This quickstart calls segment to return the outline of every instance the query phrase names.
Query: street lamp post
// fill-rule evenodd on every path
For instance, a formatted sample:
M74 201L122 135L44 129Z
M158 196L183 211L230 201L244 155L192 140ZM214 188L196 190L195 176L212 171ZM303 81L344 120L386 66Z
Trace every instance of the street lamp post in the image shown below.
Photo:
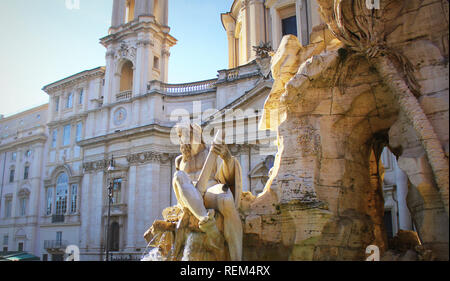
M113 194L113 180L110 180L108 186L108 210L107 221L106 240L106 261L109 261L109 248L110 244L109 242L110 236L109 238L110 226L110 217L111 205ZM109 164L108 171L109 172L115 171L114 170L114 158L112 155L112 157Z

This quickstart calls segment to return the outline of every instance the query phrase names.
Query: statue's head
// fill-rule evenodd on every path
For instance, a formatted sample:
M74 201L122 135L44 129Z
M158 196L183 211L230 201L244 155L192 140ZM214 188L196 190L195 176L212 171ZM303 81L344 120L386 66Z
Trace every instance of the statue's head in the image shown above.
M188 124L180 124L176 126L176 131L179 139L180 145L180 149L183 156L186 161L190 160L194 156L201 152L205 147L202 136L202 130L201 126L195 123L190 123Z

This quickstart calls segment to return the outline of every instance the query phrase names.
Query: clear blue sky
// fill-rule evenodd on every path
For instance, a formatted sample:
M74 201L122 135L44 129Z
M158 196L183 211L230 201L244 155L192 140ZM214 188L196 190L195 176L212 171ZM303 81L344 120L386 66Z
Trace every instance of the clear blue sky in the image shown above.
M111 21L112 7L112 0L80 0L80 9L67 9L65 0L0 0L0 86L0 114L8 116L48 102L48 96L41 90L43 86L81 71L105 65L105 48L99 44L99 39L106 36ZM220 20L220 13L228 12L233 0L169 0L169 25L171 29L171 35L178 39L178 44L172 48L169 69L169 83L190 82L215 78L218 70L226 68L228 59L226 34Z

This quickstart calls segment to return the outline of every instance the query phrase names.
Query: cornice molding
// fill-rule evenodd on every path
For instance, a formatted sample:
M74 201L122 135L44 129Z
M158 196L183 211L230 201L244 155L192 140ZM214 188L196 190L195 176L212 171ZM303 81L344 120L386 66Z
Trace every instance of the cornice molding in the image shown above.
M0 152L7 150L8 150L14 147L21 146L29 145L35 143L41 143L45 144L47 140L47 136L44 134L38 134L40 135L35 135L28 137L21 138L12 142L7 143L3 145L0 145Z
M135 138L140 137L144 135L147 136L152 133L160 133L170 135L172 127L168 127L156 124L152 124L148 125L121 131L108 134L87 139L81 141L76 144L83 148L95 145L103 144L117 139L124 138Z
M45 86L41 89L46 93L51 94L59 90L61 90L69 88L86 80L87 80L98 77L104 76L105 72L105 67L99 67L91 70L87 70L74 75L68 77L53 83Z

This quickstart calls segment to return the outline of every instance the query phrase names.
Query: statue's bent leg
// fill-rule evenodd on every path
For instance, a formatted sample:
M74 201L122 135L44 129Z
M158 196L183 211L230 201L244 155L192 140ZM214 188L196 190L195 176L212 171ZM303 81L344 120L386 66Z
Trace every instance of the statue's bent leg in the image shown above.
M228 243L230 254L231 260L236 261L242 261L242 248L243 232L242 223L238 212L235 205L234 199L231 192L228 189L228 192L219 195L217 199L217 203L219 211L223 214L224 218L224 236Z
M185 172L181 171L177 171L174 176L173 181L173 185L177 199L182 206L188 208L191 212L200 222L200 223L205 222L209 219L207 210L204 205L202 196L192 183L190 178Z

